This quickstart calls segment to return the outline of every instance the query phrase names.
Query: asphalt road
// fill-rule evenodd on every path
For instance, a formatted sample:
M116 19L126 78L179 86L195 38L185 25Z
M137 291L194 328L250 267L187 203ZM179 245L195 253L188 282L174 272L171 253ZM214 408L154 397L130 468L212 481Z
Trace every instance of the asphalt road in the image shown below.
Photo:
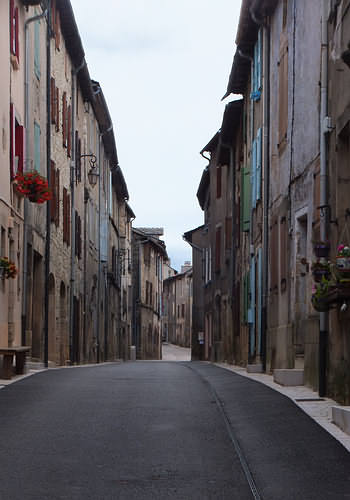
M206 363L132 362L128 363L44 371L0 390L0 500L113 499L244 500L248 499L281 500L331 500L350 499L350 454L336 441L288 399L267 387L228 371Z

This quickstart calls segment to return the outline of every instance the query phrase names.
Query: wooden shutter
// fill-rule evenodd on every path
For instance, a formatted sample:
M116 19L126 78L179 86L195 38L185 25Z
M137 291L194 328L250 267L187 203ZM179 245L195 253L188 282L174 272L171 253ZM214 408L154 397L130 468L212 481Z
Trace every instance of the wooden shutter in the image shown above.
M78 131L76 131L75 134L75 157L76 177L76 181L79 182L81 181L81 140L78 135Z
M67 242L67 190L64 186L63 191L63 242Z
M52 193L52 198L50 202L50 214L51 222L55 222L56 220L56 206L57 208L56 199L56 175L55 162L51 159L50 166L50 180L51 186L50 186Z
M15 112L13 103L10 103L10 174L12 179L14 176L14 169L15 147Z
M67 103L66 92L63 92L62 99L62 131L63 147L67 147Z
M250 171L249 167L243 167L242 170L241 193L241 213L242 231L249 231L250 225L251 196L251 190Z
M257 132L256 147L256 201L261 200L261 196L262 174L262 130L260 127Z
M257 164L257 142L255 138L253 141L252 147L251 164L251 205L254 209L256 206L256 201L257 195L256 197L257 192L256 188L257 184L256 176Z
M67 242L68 246L70 245L71 235L71 221L70 202L70 196L71 195L67 194Z
M216 186L217 190L216 195L217 198L221 198L222 188L222 166L220 165L219 164L216 168Z
M287 262L288 264L287 250L288 246L287 237L288 239L287 221L286 217L281 217L280 222L279 234L280 242L280 259L279 257L280 265L280 281L281 293L285 292L287 288Z
M59 132L59 123L60 125L59 118L59 90L57 86L55 90L56 94L56 107L55 105L56 115L55 119L56 127L56 132Z
M219 228L216 228L216 237L215 256L215 270L216 272L220 271L221 265L221 227L217 227Z
M71 152L72 136L71 138L72 133L72 129L71 124L72 120L71 113L71 107L69 104L67 114L68 112L67 121L67 156L70 157L71 157Z
M281 148L286 142L287 138L288 116L288 46L287 42L284 42L281 47L280 53L279 70L279 132L278 147Z
M15 55L14 46L15 35L14 18L14 0L10 0L10 52Z
M225 249L228 250L232 248L232 217L226 217L225 222Z
M56 168L55 175L55 199L56 203L55 212L56 217L55 220L55 224L58 228L59 224L60 218L60 171Z
M18 62L19 62L19 19L19 11L17 6L14 11L14 22L15 26L14 33L15 49L14 54L17 58Z
M56 92L55 79L52 77L51 76L50 83L50 91L51 111L51 124L56 124L56 119L57 115L56 108Z

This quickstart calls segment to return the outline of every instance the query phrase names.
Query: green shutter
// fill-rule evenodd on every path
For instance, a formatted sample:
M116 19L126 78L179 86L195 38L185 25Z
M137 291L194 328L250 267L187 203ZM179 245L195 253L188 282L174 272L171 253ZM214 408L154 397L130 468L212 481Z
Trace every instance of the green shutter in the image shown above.
M257 132L256 147L256 200L260 200L261 198L261 192L262 170L262 130L260 127Z
M241 225L242 231L249 231L250 227L250 222L251 200L251 191L250 170L249 166L242 168L241 191Z
M251 205L254 209L256 207L257 191L257 140L255 139L254 138L252 146L251 159Z

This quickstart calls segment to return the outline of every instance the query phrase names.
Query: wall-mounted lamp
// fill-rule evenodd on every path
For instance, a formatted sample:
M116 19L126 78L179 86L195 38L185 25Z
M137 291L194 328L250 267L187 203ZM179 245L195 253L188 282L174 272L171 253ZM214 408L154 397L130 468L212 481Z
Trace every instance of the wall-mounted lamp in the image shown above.
M98 177L99 177L99 173L96 164L97 159L95 155L93 154L87 154L85 155L81 155L80 158L87 157L89 157L90 169L87 175L90 184L93 188L97 183Z

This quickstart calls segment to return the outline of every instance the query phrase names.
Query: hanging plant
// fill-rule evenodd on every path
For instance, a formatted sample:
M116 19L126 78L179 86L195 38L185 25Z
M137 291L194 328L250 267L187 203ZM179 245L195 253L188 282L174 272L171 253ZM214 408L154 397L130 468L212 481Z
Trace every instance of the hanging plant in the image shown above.
M321 258L327 258L329 254L330 249L330 245L329 241L315 241L313 244L313 250L316 257Z
M315 282L319 283L320 282L322 281L322 277L323 277L328 280L330 279L330 263L328 262L321 262L317 261L312 263L311 269Z
M17 269L14 263L11 261L6 257L0 257L0 277L3 278L9 279L10 278L15 278L17 274Z
M17 174L14 179L16 188L18 192L28 197L31 202L40 204L52 199L52 193L50 188L49 188L47 179L39 174L40 173L35 170L27 172Z

